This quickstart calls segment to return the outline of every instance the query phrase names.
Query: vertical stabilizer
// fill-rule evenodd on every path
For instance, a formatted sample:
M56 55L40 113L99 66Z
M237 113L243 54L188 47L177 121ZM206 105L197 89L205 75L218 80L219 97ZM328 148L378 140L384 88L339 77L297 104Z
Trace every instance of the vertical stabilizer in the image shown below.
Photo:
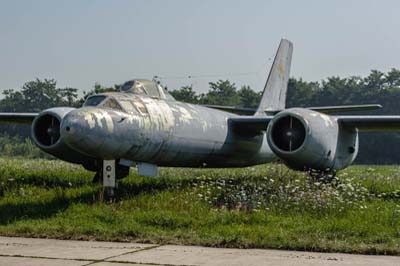
M255 115L265 115L266 112L271 111L275 111L285 109L287 88L290 73L290 69L293 49L293 44L288 40L282 38L278 49L266 83L264 89L261 100Z

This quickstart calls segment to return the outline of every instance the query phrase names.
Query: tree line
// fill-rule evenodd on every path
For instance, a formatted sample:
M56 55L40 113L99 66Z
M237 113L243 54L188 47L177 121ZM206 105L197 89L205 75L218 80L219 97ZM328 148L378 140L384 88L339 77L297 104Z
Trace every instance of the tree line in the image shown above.
M342 78L337 76L329 77L319 82L309 82L302 79L290 78L288 86L287 107L303 107L312 106L380 103L385 107L381 110L371 111L351 114L400 114L400 70L392 69L387 72L372 70L366 77L354 76ZM111 87L106 87L96 83L94 88L79 96L77 88L58 88L55 79L37 79L25 83L20 90L9 89L3 90L3 97L0 101L0 112L38 112L44 109L57 106L64 106L79 107L89 95L109 91L118 91L120 86L118 84ZM192 86L185 86L169 91L177 100L197 104L208 104L250 107L257 107L261 93L245 85L239 87L228 80L219 80L209 83L209 90L205 93L197 93ZM396 151L400 150L400 134L392 132L390 133L361 133L360 138L360 152L357 159L357 163L377 163L381 164L400 163L400 154ZM9 139L10 141L23 140L31 135L29 126L1 125L0 132L4 135L14 136L18 135L22 138L15 137ZM4 152L4 138L0 143L0 150ZM6 147L10 151L10 144Z

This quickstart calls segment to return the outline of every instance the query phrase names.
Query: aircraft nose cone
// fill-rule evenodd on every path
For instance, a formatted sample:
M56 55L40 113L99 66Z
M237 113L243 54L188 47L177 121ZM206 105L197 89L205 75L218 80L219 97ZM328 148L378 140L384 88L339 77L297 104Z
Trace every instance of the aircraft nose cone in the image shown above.
M127 124L125 119L121 119L121 114L99 108L89 107L84 107L70 112L63 118L61 125L61 136L64 142L72 149L88 156L95 158L112 159L119 158L125 154L130 149L135 130L135 124L131 123Z
M63 120L61 124L61 133L67 142L71 142L70 141L74 142L80 140L82 136L79 134L83 129L84 125L83 124L84 118L81 116L75 111L72 111L66 115Z
M66 144L77 151L82 152L89 155L93 155L96 150L100 148L104 141L104 139L101 135L101 128L92 123L93 121L93 116L95 111L85 110L81 110L77 109L72 111L66 115L62 121L61 126L61 135Z

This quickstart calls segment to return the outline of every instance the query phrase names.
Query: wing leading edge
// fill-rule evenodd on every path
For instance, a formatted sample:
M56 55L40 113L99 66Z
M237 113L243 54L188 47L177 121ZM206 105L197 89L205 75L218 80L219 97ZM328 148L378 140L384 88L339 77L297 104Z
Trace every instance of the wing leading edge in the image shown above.
M380 116L374 115L376 116L335 116L339 124L340 124L346 127L351 127L356 128L360 131L400 131L400 116L386 116L384 115Z
M39 113L0 113L0 123L7 123L26 124L31 124L38 114Z
M346 112L363 111L381 109L383 105L377 104L363 104L361 105L352 105L332 106L328 106L308 107L304 107L307 109L324 113L328 114L331 113ZM256 112L256 108L252 108L232 106L210 105L203 105L207 107L237 114L242 115L252 115ZM282 110L278 110L272 113L277 113Z
M360 131L364 132L381 131L400 131L400 116L388 116L382 115L383 116L374 115L376 116L371 116L365 115L367 116L333 116L341 126L347 127L356 128ZM273 116L264 117L244 116L236 117L228 119L228 124L234 132L243 135L254 135L261 134L266 131L269 123L273 118Z

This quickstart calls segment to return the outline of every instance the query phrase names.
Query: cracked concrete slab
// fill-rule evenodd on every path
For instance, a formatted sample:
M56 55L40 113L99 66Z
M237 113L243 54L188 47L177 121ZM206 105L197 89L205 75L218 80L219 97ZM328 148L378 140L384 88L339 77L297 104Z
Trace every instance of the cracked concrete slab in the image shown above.
M280 265L285 266L294 265L298 266L303 265L310 265L335 266L339 265L366 266L387 266L400 265L400 257L356 255L331 253L298 252L292 251L267 250L253 249L238 249L210 248L191 246L179 246L167 245L135 253L119 256L117 260L141 263L146 263L176 265L221 265L239 266L246 265L250 266L263 265Z
M85 241L77 241L0 237L0 265L12 266L17 265L39 265L44 266L51 265L62 266L66 265L77 266L85 265L104 266L117 266L166 265L170 266L219 265L228 265L232 266L239 265L264 265L269 266L273 265L292 266L312 265L333 266L373 266L387 266L400 265L400 257L392 256L374 256L331 253L302 252L277 250L243 249L210 248L194 246L181 246L169 245L161 246L146 244Z
M146 244L128 243L102 242L88 241L67 241L63 240L41 239L20 238L0 237L0 255L6 255L30 257L50 258L73 259L96 260L102 260L123 254L140 250L155 246L155 245Z
M164 265L154 264L139 264L133 263L135 264L130 263L116 262L98 262L100 263L91 264L94 266L162 266ZM169 264L168 266L170 266Z
M18 257L0 257L0 265L9 266L19 266L23 265L36 266L42 266L46 265L57 266L82 266L87 264L89 262L72 260L54 259L30 258Z

